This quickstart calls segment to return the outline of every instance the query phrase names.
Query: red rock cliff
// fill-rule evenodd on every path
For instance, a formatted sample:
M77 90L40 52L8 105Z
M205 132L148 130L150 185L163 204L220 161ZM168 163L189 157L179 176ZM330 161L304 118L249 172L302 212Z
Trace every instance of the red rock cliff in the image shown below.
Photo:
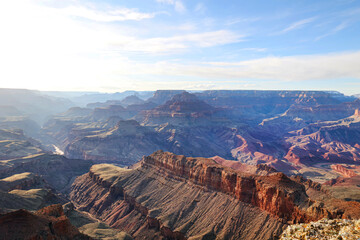
M167 176L177 179L183 179L213 190L219 191L228 194L245 203L249 203L278 217L291 222L299 222L312 220L324 217L323 214L315 214L305 211L313 203L306 194L304 185L291 180L284 173L273 173L268 176L259 176L242 173L220 165L211 159L201 158L188 158L167 152L158 151L142 159L142 167L156 167L158 171Z
M331 168L335 171L339 173L344 177L349 178L350 178L358 175L352 170L347 168L340 164L333 164L332 166L331 164Z
M185 239L195 236L207 236L212 234L220 239L271 239L286 223L301 222L307 222L325 217L329 218L342 217L347 210L342 211L339 207L331 208L320 199L316 201L310 200L305 188L309 189L316 195L322 194L326 195L319 184L296 178L291 179L282 173L270 171L266 174L262 168L262 176L250 172L246 173L218 164L213 159L199 158L191 158L161 151L157 151L149 156L145 157L132 169L126 169L107 164L93 165L89 173L77 178L72 187L70 197L78 208L85 211L104 221L112 227L121 229L129 233L136 239L161 239L165 238L176 239Z

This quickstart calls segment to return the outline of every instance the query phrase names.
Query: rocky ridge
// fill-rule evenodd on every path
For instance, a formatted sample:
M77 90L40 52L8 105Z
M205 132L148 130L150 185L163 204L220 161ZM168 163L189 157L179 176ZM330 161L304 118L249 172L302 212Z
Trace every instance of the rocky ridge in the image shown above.
M198 187L177 180L167 181L161 177L155 175L156 171L140 170L126 171L107 165L95 165L88 174L78 178L73 187L71 198L79 209L88 212L111 226L130 233L134 239L202 239L208 237L212 238L227 239L271 239L273 234L281 232L283 224L267 213L235 200L226 194L209 191L205 191ZM132 181L132 185L123 186L112 182L122 176L125 177L124 181ZM146 190L143 188L146 181Z
M164 237L174 239L199 239L199 237L211 236L221 239L271 239L274 234L278 234L287 223L302 222L307 222L325 217L341 217L343 212L335 210L329 210L322 204L312 200L307 195L305 186L301 182L292 180L281 173L270 171L266 172L266 168L262 168L262 175L255 175L251 173L251 169L247 172L236 171L230 168L219 165L214 160L203 158L189 158L166 152L158 151L144 158L136 169L125 169L106 164L95 165L91 168L89 173L77 178L73 185L70 197L79 209L90 213L113 227L129 232L136 239L148 238L157 239Z

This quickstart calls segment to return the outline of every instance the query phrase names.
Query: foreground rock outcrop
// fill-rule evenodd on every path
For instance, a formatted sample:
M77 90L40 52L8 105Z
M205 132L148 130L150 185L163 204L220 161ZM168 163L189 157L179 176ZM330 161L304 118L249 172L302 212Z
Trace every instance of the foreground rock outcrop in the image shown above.
M360 220L351 220L337 219L331 220L327 219L323 219L317 222L313 222L306 224L297 224L289 226L287 228L282 234L280 238L282 240L300 239L319 240L317 239L326 240L336 239L351 240L356 240L360 238Z
M39 176L28 172L20 174L16 174L6 178L0 180L0 213L10 212L19 209L34 210L38 210L46 206L65 202L64 198L58 194L46 183L44 179Z
M65 216L61 205L52 205L41 209L34 213L22 209L5 214L0 214L0 240L13 240L17 239L32 240L61 240L71 240L75 239L80 240L91 240L91 238L79 232L77 228L72 225L67 217Z

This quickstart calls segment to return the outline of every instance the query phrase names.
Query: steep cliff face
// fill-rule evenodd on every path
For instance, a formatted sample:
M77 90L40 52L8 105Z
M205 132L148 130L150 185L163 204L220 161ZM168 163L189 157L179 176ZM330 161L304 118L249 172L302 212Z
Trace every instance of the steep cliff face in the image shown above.
M212 159L217 163L219 164L230 168L236 170L246 173L258 175L269 175L270 173L274 173L278 172L277 170L269 166L264 164L252 165L242 163L238 161L231 160L227 160L218 156L217 156L210 158Z
M287 221L305 221L309 219L321 217L322 216L311 216L306 214L300 209L309 207L311 202L306 193L303 185L291 180L282 173L272 173L267 176L258 176L237 171L219 165L215 162L205 158L188 158L176 155L166 152L158 151L142 160L143 167L156 167L158 171L169 177L179 177L190 181L198 185L221 192L228 194L243 202L253 205L274 215Z
M222 239L271 239L273 233L280 233L284 224L269 214L242 202L237 201L229 195L214 191L205 190L197 186L173 179L169 181L160 176L156 176L156 171L148 172L148 169L141 171L137 170L128 177L133 179L133 186L128 185L125 190L120 186L113 185L107 177L108 173L98 175L98 168L86 176L80 177L75 185L71 199L83 210L88 211L111 226L121 229L129 233L136 239L203 239L207 237ZM129 173L117 172L117 176Z
M124 169L106 164L94 165L89 173L77 178L73 185L70 197L79 209L87 211L104 221L111 226L121 229L129 233L136 239L140 239L144 237L158 239L165 237L176 239L201 239L206 236L221 239L271 239L275 235L279 233L286 223L301 222L319 219L323 217L341 217L338 212L329 211L322 205L309 199L304 185L300 182L293 181L281 173L276 173L273 169L262 167L262 176L251 174L252 169L243 173L218 164L214 160L203 158L188 158L166 152L158 151L144 158L137 169Z

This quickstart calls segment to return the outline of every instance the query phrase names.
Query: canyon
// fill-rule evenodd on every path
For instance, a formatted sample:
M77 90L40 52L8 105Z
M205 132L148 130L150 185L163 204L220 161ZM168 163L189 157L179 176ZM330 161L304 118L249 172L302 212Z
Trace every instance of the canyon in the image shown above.
M86 239L274 239L289 225L313 222L324 218L335 219L358 219L360 215L360 101L354 96L346 96L337 92L313 91L274 91L222 90L204 91L160 90L153 92L128 91L114 94L88 94L83 95L17 90L24 98L9 97L0 108L0 218L6 215L6 219L27 218L48 224L49 218L37 212L42 208L56 204L62 219L68 219L63 233L83 234ZM41 227L32 233L46 232L47 236L54 233ZM4 96L11 94L11 89L3 90ZM48 109L50 104L58 104L56 108Z

